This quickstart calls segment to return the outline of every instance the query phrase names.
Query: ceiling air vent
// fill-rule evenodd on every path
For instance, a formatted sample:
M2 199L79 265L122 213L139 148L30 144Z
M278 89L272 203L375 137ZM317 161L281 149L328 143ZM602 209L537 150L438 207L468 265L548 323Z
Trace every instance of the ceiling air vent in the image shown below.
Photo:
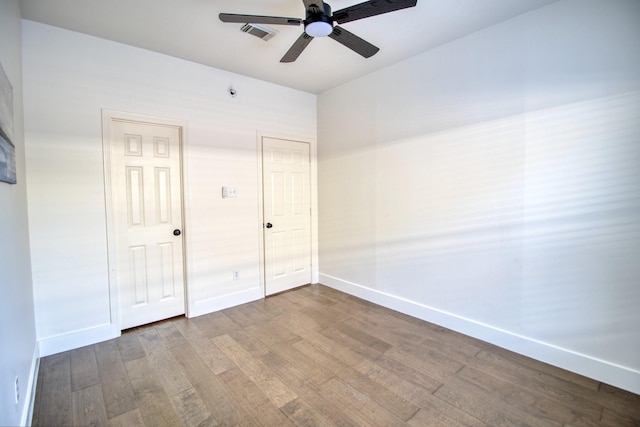
M255 36L260 38L265 41L267 41L273 37L277 32L277 31L265 26L254 24L247 23L241 27L241 31Z

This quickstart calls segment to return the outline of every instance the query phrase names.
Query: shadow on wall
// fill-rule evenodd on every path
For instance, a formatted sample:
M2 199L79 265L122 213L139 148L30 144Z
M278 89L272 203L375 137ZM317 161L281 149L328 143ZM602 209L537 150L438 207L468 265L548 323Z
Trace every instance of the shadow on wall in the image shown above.
M550 108L360 149L322 160L321 216L322 232L321 251L322 273L528 337L637 370L640 345L636 332L640 327L640 263L640 132L640 92L632 92ZM365 274L353 266L364 264L374 271ZM362 173L355 185L350 180L352 175ZM356 184L364 194L353 192ZM323 211L323 206L331 206L331 212Z

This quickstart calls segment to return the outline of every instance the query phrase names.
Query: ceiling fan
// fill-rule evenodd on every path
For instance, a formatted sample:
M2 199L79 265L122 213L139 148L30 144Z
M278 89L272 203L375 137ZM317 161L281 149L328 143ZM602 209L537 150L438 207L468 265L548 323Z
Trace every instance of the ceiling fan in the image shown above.
M379 48L334 23L342 24L353 21L398 10L416 6L418 0L371 0L336 11L332 13L330 5L320 0L301 0L304 4L306 13L306 19L270 16L220 13L219 17L222 22L283 25L296 26L304 24L304 31L282 58L280 62L294 62L314 38L327 36L366 58L370 57L378 52Z

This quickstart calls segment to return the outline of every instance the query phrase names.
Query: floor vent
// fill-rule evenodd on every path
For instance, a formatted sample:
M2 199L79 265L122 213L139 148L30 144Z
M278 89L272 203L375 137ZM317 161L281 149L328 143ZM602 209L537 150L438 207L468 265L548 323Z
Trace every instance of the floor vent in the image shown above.
M260 38L265 41L267 41L273 37L277 32L277 31L265 26L255 24L251 24L247 23L241 27L241 31L255 36Z

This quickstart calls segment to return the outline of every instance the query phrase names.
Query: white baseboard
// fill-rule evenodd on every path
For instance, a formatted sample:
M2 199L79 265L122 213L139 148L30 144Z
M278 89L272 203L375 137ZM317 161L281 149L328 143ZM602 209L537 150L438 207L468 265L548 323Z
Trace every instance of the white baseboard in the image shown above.
M431 307L419 303L321 273L319 283L393 310L412 316L464 334L552 365L640 395L640 372L586 355L501 329Z
M32 360L27 387L24 395L27 396L22 409L22 413L20 419L20 426L29 426L32 424L32 420L34 407L36 390L40 359L38 345L35 345Z
M51 337L47 337L39 340L39 351L40 357L45 357L49 355L55 354L115 338L111 323L108 323L85 329L75 331Z
M264 298L264 294L262 288L258 286L250 289L239 291L234 293L195 302L189 304L189 307L187 317L191 318L221 310L246 303L258 300Z

